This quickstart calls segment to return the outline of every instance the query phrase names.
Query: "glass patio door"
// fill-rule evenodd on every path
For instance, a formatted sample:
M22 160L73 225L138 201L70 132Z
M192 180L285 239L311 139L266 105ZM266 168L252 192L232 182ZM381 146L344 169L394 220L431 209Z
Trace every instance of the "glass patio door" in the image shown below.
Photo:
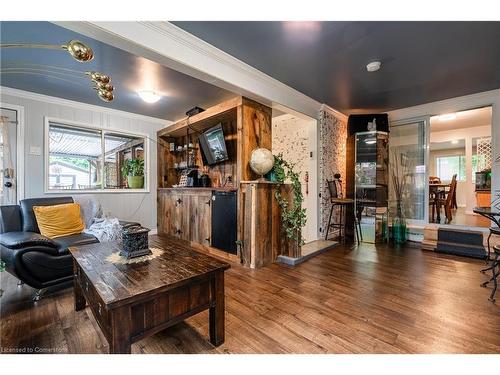
M418 225L425 225L428 221L428 171L426 167L428 163L428 130L429 118L419 118L394 122L390 124L389 159L389 217L393 218L396 214L398 197L401 202L402 210L409 224ZM395 183L399 184L399 194L396 190Z

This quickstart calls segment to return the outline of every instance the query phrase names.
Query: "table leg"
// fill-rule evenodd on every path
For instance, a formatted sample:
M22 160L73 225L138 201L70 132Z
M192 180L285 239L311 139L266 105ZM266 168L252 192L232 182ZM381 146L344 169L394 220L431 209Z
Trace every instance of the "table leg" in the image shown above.
M224 283L224 271L218 272L212 282L212 286L213 298L212 305L209 310L209 324L210 342L215 346L221 345L225 339L225 318L224 314L225 310Z
M76 273L75 271L74 281L73 279L74 289L74 305L75 311L79 311L85 309L86 305L86 300L81 287L77 279Z
M437 213L436 220L437 223L440 223L441 218L440 215L441 206L439 202L437 200L436 203L436 209Z
M130 306L124 306L111 310L111 337L109 343L109 350L110 354L131 354L130 330L131 322Z

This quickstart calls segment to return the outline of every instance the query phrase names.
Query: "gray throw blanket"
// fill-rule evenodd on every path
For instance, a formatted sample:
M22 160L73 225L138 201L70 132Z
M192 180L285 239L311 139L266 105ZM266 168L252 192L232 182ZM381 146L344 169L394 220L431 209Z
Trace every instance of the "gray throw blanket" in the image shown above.
M92 224L86 229L82 232L93 235L101 242L110 242L114 241L121 242L122 238L122 227L119 223L119 220L116 218L96 218Z

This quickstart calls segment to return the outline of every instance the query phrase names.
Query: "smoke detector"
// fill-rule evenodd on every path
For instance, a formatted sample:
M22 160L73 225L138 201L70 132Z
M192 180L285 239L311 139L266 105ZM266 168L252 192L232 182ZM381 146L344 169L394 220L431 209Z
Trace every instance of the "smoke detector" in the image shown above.
M368 63L366 66L367 71L370 72L374 72L379 70L381 66L381 62L379 61L375 61Z

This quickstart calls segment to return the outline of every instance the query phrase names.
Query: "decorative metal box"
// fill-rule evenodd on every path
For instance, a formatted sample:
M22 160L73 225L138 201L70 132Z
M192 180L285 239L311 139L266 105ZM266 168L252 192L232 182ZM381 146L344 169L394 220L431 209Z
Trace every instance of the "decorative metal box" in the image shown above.
M149 228L139 226L135 226L130 228L124 229L122 233L122 250L120 251L120 255L125 257L128 259L141 256L148 255L151 253L149 249L148 236Z

